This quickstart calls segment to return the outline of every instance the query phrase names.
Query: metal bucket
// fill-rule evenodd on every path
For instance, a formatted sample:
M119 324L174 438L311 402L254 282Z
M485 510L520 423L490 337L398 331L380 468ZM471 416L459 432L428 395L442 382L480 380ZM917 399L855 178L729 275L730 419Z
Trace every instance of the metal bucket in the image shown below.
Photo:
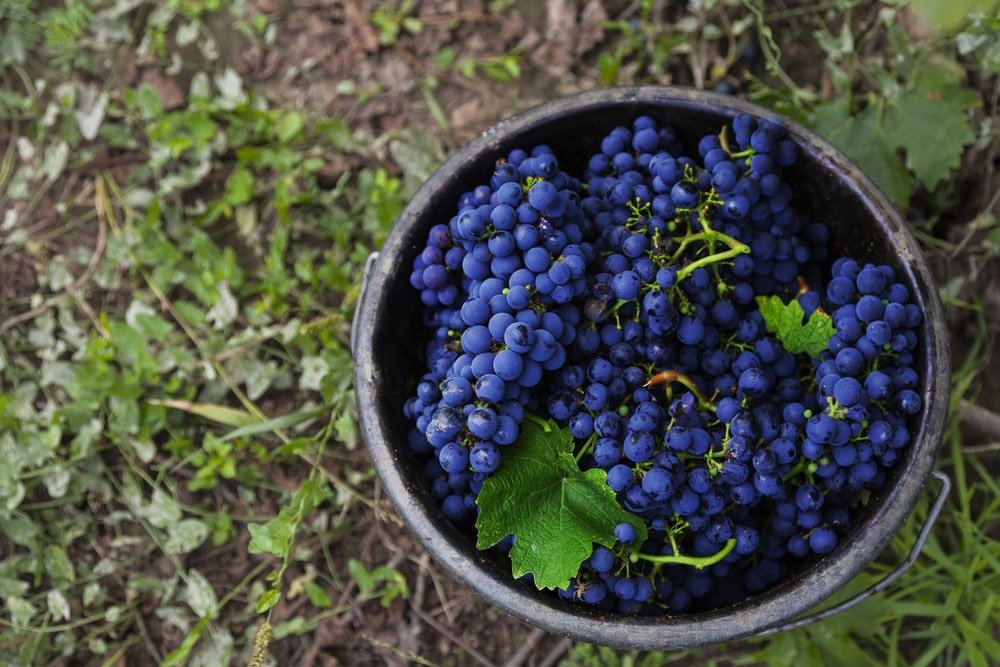
M920 344L916 362L925 407L912 426L913 442L891 473L883 491L871 499L835 552L806 564L772 588L733 605L704 612L653 617L619 616L564 602L512 577L509 563L495 553L476 551L474 533L462 530L445 519L426 485L421 462L407 447L408 422L403 416L403 406L421 373L419 352L424 343L420 317L421 302L408 283L414 257L423 247L430 226L451 218L460 194L488 180L497 157L516 147L529 148L542 142L552 146L565 170L576 173L609 130L643 113L672 126L687 146L744 112L765 117L767 110L728 96L672 87L622 87L603 89L554 100L498 123L461 149L423 185L401 215L380 253L370 264L356 318L353 344L357 403L364 438L383 487L411 531L445 570L497 607L522 620L556 634L619 648L671 650L710 644L797 627L840 610L888 586L915 560L951 485L942 473L932 473L948 410L950 368L947 331L932 276L918 246L898 212L863 172L829 143L800 125L788 122L789 134L801 148L799 162L789 179L796 192L796 205L811 217L830 222L832 253L891 264L926 317L918 332ZM932 474L944 484L916 544L903 565L875 586L823 613L796 618L841 588L880 554L912 511Z

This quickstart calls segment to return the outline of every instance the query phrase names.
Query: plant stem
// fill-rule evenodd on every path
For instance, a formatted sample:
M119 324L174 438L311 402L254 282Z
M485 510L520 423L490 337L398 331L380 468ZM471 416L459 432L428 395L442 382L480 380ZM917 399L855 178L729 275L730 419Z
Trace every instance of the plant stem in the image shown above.
M543 419L534 413L526 412L524 416L525 420L531 421L538 425L546 432L551 432L552 428L549 422Z
M751 251L750 247L726 235L716 232L708 232L721 238L715 240L721 240L730 245L730 250L712 254L697 260L685 266L677 272L677 282L680 282L697 269L711 264L733 258L741 254L745 254Z
M717 553L709 556L698 557L678 555L662 555L658 556L641 553L634 553L630 556L630 560L634 562L642 560L656 564L672 564L689 565L698 569L703 569L712 565L720 561L728 555L736 546L736 538L731 538L726 543Z
M598 436L596 432L591 434L576 454L575 459L578 463L587 453L591 451Z
M699 403L699 407L706 410L714 411L715 407L704 395L688 376L675 370L666 370L652 376L644 386L647 387L663 384L669 385L676 381L683 385L695 396Z

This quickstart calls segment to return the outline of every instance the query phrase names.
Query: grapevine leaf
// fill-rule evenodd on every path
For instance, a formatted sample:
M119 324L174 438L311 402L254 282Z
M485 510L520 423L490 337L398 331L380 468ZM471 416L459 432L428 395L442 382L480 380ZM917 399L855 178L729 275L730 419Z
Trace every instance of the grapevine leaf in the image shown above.
M637 530L635 545L642 545L648 532L643 521L621 508L607 482L607 473L599 468L581 471L573 455L573 436L550 422L537 421L530 418L524 422L518 441L503 450L501 467L484 484L477 498L481 510L476 524L478 531L477 548L490 548L511 533L517 538L510 554L515 578L532 572L537 588L565 588L584 562L592 553L595 542L611 548L615 543L613 529L618 523L628 522Z
M961 164L962 148L975 139L966 109L979 105L979 95L961 85L962 69L951 69L942 65L924 67L914 80L912 88L907 94L887 104L883 121L886 137L893 146L906 151L906 165L931 191Z
M896 153L896 147L889 142L880 122L880 107L876 105L870 106L852 118L850 114L850 102L845 96L836 101L817 107L812 123L814 128L855 161L893 201L903 207L908 204L912 191L912 181L903 163Z
M786 305L779 296L758 296L756 300L761 314L764 318L767 330L775 336L789 352L796 354L804 352L817 359L828 347L830 339L835 333L831 317L822 310L817 310L805 321L805 314L799 302L794 299Z
M943 89L913 90L887 106L883 121L886 137L892 146L902 148L906 153L906 165L931 190L948 177L952 170L959 166L964 147L975 139L966 110L968 100L950 85Z

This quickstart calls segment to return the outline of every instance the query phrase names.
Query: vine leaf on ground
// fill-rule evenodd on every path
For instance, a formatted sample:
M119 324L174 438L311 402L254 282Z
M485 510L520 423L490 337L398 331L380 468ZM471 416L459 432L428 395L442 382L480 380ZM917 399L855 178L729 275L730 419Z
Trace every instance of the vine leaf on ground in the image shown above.
M501 466L484 484L477 498L481 511L476 523L478 531L477 548L487 549L512 533L517 539L510 553L515 578L532 572L537 588L565 588L592 552L594 542L610 547L616 545L613 530L618 523L628 522L635 528L638 537L633 544L640 545L645 541L647 532L644 522L621 507L607 481L607 472L597 468L581 471L573 455L573 435L551 423L529 417L523 423L520 436L515 443L503 449Z
M787 351L796 354L804 352L817 359L828 347L830 339L836 332L830 316L819 308L806 321L804 311L798 300L794 299L786 305L779 296L758 296L756 300L761 314L764 318L767 330L775 336Z
M911 93L901 98L886 110L885 119L886 136L894 145L906 145L906 165L932 190L959 166L964 146L975 139L963 110L942 99L928 98L918 93ZM918 142L913 137L921 137Z
M916 89L888 104L883 120L886 137L891 145L905 149L907 167L925 183L928 189L932 190L960 165L965 146L973 142L975 138L966 109L979 103L978 98L968 90L949 82L946 78L933 76L935 70L930 70L916 83Z
M835 101L818 106L812 122L813 128L855 161L891 199L901 206L906 206L912 194L912 181L904 165L887 140L879 119L879 109L875 106L870 106L855 116L851 116L849 97L842 96Z
M913 192L913 185L907 167L930 191L934 189L959 166L964 147L976 139L967 110L980 104L979 95L961 84L962 69L938 65L925 67L912 81L904 93L895 98L877 98L860 112L853 114L850 96L843 95L830 102L818 105L811 120L812 127L853 159L899 206L906 207ZM905 166L899 154L900 149L905 152Z

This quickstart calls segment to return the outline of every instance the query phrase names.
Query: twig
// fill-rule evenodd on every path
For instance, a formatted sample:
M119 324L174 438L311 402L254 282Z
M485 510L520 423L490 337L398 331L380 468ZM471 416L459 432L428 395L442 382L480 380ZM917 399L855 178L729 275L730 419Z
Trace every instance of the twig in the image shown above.
M963 400L960 404L960 409L966 412L962 420L962 424L968 427L975 432L996 437L1000 437L1000 415L988 409L976 404Z
M360 636L366 641L373 645L387 650L397 657L416 664L424 665L427 667L437 667L437 664L419 655L403 650L384 641L376 638L369 634L365 633Z
M81 297L74 300L76 305L91 322L97 332L105 339L110 339L110 334L104 326L100 319L85 298Z
M410 597L410 620L405 640L413 646L419 646L419 638L422 633L423 628L420 617L414 610L422 608L426 591L427 573L427 569L429 565L429 556L425 551L418 560L411 558L410 560L416 562L418 569L417 579L414 585L413 593Z
M436 621L430 616L418 608L414 607L411 609L425 622L432 626L438 632L447 638L478 662L486 667L496 667L493 663L480 653L459 638L447 628Z
M986 185L984 189L983 200L985 204L982 210L991 211L996 204L1000 191L998 191L997 196L991 196L991 190L994 172L994 157L996 153L996 142L991 142L984 162L986 166L986 173L984 181ZM998 103L1000 103L1000 81L997 81L994 86L991 104L991 118L997 118Z
M448 24L457 21L492 23L496 21L496 17L488 14L475 13L471 12L457 12L449 14L418 16L417 18L423 25L428 26L438 24Z
M98 222L99 221L98 235L94 251L86 269L78 278L59 294L47 300L38 306L29 310L9 318L0 325L0 333L6 331L23 322L33 319L51 308L59 301L74 294L90 280L96 270L105 250L107 237L107 223L99 208Z
M543 630L539 629L535 629L523 642L516 652L504 663L503 667L520 667L529 656L535 649L538 643L547 633Z
M551 667L556 664L569 649L570 645L570 641L567 639L560 640L538 666L539 667Z
M440 603L440 609L449 623L453 625L455 623L455 619L451 609L451 602L448 598L444 590L442 583L435 573L432 573L431 580Z
M962 449L963 453L970 454L988 453L989 452L1000 451L1000 441L997 441L989 443L975 446L965 447Z

